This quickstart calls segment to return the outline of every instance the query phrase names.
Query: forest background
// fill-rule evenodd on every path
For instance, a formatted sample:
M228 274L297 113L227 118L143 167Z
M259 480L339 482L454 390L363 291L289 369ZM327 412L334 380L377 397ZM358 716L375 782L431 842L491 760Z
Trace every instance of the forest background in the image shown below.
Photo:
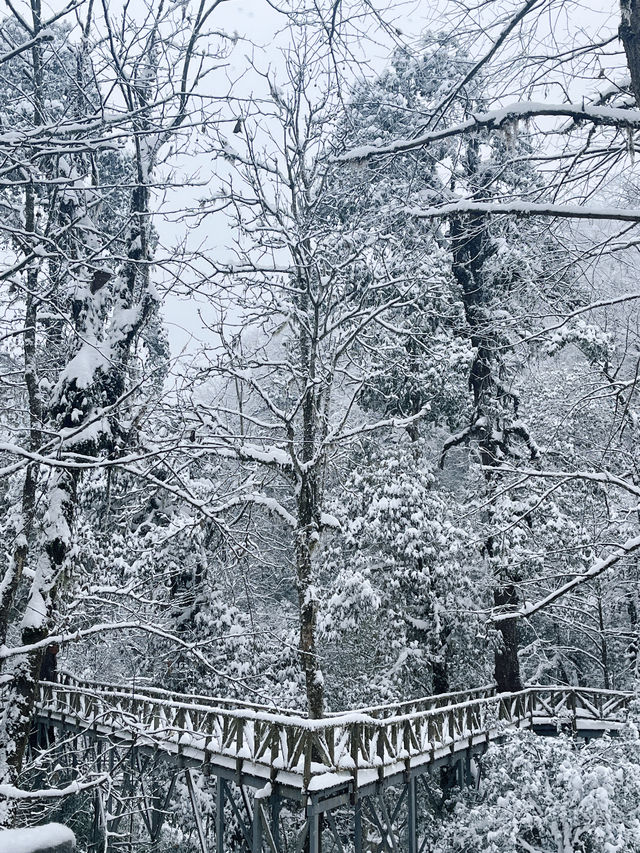
M439 4L346 2L303 3L164 2L131 6L86 0L55 8L7 1L0 32L1 517L0 652L4 697L0 757L6 823L16 819L12 795L29 777L28 733L43 650L57 641L61 666L82 676L242 698L306 710L310 714L492 683L505 692L532 682L632 689L636 684L638 637L638 374L637 199L636 133L640 126L640 14L633 0L595 11L565 0ZM615 832L637 833L637 816L626 811ZM568 749L549 764L586 760Z

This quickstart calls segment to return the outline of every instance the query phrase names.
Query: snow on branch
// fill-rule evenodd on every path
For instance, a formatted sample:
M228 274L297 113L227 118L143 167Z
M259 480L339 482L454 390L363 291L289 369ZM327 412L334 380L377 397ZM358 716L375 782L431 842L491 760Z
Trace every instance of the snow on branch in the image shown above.
M55 643L60 645L76 641L98 634L123 630L142 630L165 638L176 639L167 632L159 628L136 621L125 621L127 622L104 623L97 624L87 628L48 636L41 640L27 645L12 647L0 646L0 661L16 656L33 652L37 650L44 649L50 644Z
M277 446L270 446L263 448L256 445L245 443L238 446L234 446L230 444L222 448L216 448L215 451L219 456L233 457L242 461L255 462L264 465L273 466L285 470L290 470L294 467L291 458L287 451Z
M351 429L345 429L329 433L323 443L323 447L328 448L348 439L356 438L361 435L369 434L375 432L388 428L395 429L405 429L425 417L430 410L430 404L426 403L416 414L401 418L395 417L383 419L367 424L362 424ZM307 463L307 467L311 467L312 464L316 464L317 460L315 459Z
M543 479L585 480L602 484L612 485L620 488L636 497L640 497L640 487L631 482L608 471L595 472L587 471L551 471L517 468L506 465L499 466L483 466L484 470L493 473L515 474L525 477L533 477Z
M491 622L498 623L507 621L517 618L528 617L545 608L578 586L597 577L613 566L620 560L640 549L640 536L629 539L617 548L609 555L594 562L592 566L585 572L576 576L570 581L562 585L544 597L535 602L527 602L522 606L513 611L492 613Z
M30 49L39 43L44 42L49 42L53 41L53 35L51 31L43 29L36 33L33 38L19 45L13 49L1 55L0 56L0 66L16 56Z
M608 307L635 300L640 299L640 291L626 293L621 295L603 299L584 305L563 315L560 321L539 331L522 338L522 342L525 343L547 335L561 329L576 317L603 307Z
M509 611L493 611L491 618L492 623L501 623L512 619L530 616L545 608L578 586L600 575L623 558L640 549L640 536L629 539L607 556L598 560L585 572L576 576L536 602L527 602L519 608ZM608 471L599 472L579 471L545 471L533 469L521 469L503 465L501 466L483 466L485 470L494 473L516 474L520 476L567 481L578 479L601 484L615 486L635 496L640 498L640 487Z
M0 646L0 660L4 660L45 648L52 643L61 645L71 642L77 642L93 635L117 631L132 630L140 631L160 637L171 642L193 656L208 671L240 688L244 691L249 691L255 695L261 696L260 692L237 678L219 669L211 663L208 656L202 653L199 648L200 643L186 641L175 634L161 627L133 619L132 621L104 623L96 624L87 628L64 633L52 634L39 641L26 645L11 647L4 645Z
M464 122L439 130L429 131L412 138L401 138L382 146L362 146L354 148L335 158L336 162L363 161L378 156L401 153L425 147L437 141L462 135L480 129L492 130L499 129L521 120L526 120L536 117L565 117L577 122L585 121L595 125L609 126L634 130L640 129L640 110L590 106L575 104L549 104L525 101L511 104L501 109L474 114Z
M51 788L28 791L21 789L9 784L0 784L0 795L12 799L30 800L51 799L57 799L72 795L98 787L104 784L108 784L110 780L109 774L103 773L95 778L85 782L73 781L64 788Z
M539 216L612 221L640 222L640 209L627 209L607 207L587 207L580 205L537 203L516 200L507 202L480 202L462 199L455 202L423 208L415 207L406 209L409 214L420 219L430 219L458 214L474 214L513 215L521 217Z
M32 452L20 446L10 442L0 442L0 451L14 455L28 462L34 462L54 469L82 471L106 468L122 467L132 463L154 458L165 451L155 450L131 454L114 459L98 458L93 461L84 461L87 457L81 457L77 454L67 454L65 458L57 458L53 453L46 456L36 452ZM0 476L5 476L19 469L22 465L14 464L0 470ZM75 461L80 458L82 461Z
M279 516L287 525L293 529L297 529L297 520L279 501L274 498L255 492L250 493L244 493L225 502L223 506L217 507L217 512L221 512L232 507L248 504L258 505L263 507L270 513Z

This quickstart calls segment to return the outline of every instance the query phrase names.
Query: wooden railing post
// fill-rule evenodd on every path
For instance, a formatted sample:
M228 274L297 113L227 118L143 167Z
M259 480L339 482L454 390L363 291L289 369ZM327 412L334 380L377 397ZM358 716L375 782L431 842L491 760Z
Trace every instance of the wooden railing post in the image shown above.
M303 787L304 791L307 791L311 778L311 769L313 749L313 733L311 730L307 730L304 734L304 753L303 776Z
M361 727L359 722L349 724L350 753L352 765L351 771L353 780L353 796L357 797L358 786L359 754L360 733Z
M383 724L376 727L377 743L376 754L379 762L378 767L378 777L381 782L384 778L385 754L385 732L384 732Z
M404 761L407 774L409 774L411 765L411 721L407 718L403 724L403 746L405 753Z
M272 727L271 736L270 763L270 777L273 783L277 774L278 770L276 763L280 753L280 735L281 729L280 725L277 724Z
M243 748L244 725L245 723L243 719L235 719L236 731L236 780L238 784L241 784L242 765L243 761L241 756Z
M434 725L434 718L432 713L429 713L427 720L427 739L429 744L432 760L435 752Z

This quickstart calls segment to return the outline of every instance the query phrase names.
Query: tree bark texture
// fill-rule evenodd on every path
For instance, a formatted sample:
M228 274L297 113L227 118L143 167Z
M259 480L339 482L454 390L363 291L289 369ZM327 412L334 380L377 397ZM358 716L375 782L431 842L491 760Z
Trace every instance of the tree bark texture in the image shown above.
M637 106L640 106L640 3L636 0L621 0L621 23L619 29L619 35L623 45L630 74L632 88Z
M499 368L496 332L488 314L492 295L489 291L484 272L485 263L493 254L494 248L487 231L486 218L477 216L453 217L450 228L453 261L452 272L460 287L465 314L475 352L469 375L469 388L473 396L471 431L478 444L479 455L483 466L494 466L498 453L498 447L494 436L500 411L496 378ZM500 643L495 652L494 676L500 691L516 691L522 688L518 656L519 630L516 619L500 623ZM506 606L515 607L518 602L518 594L512 578L497 576L494 597L496 607ZM493 490L491 472L484 469L487 495L490 499ZM488 558L493 557L493 543L490 538L485 545Z

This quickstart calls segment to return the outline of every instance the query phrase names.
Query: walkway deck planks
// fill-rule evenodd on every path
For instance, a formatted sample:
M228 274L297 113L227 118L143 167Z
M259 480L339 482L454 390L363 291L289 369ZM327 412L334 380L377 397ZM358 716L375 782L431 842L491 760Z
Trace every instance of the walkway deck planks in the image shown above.
M379 850L419 850L416 810L417 780L441 766L453 766L460 784L469 779L472 763L490 742L516 729L531 729L547 735L563 728L579 737L593 737L622 727L633 694L596 689L555 686L530 686L516 693L496 694L491 687L332 714L316 721L292 710L194 694L185 695L148 687L116 685L79 680L65 673L60 683L39 683L37 709L40 723L109 742L113 746L161 758L180 773L195 767L216 778L218 810L231 802L229 784L239 785L246 808L243 836L248 850L257 853L265 849L279 851L277 814L283 798L301 803L307 817L300 834L311 853L318 853L322 831L337 835L335 810L347 806L354 809L353 842L357 853L363 818L386 827ZM222 853L223 819L217 819L216 853ZM401 791L395 806L386 809L385 792ZM253 806L249 805L246 792L254 789ZM207 841L203 834L200 846L207 852ZM336 837L338 850L345 840ZM400 831L395 825L402 816Z

